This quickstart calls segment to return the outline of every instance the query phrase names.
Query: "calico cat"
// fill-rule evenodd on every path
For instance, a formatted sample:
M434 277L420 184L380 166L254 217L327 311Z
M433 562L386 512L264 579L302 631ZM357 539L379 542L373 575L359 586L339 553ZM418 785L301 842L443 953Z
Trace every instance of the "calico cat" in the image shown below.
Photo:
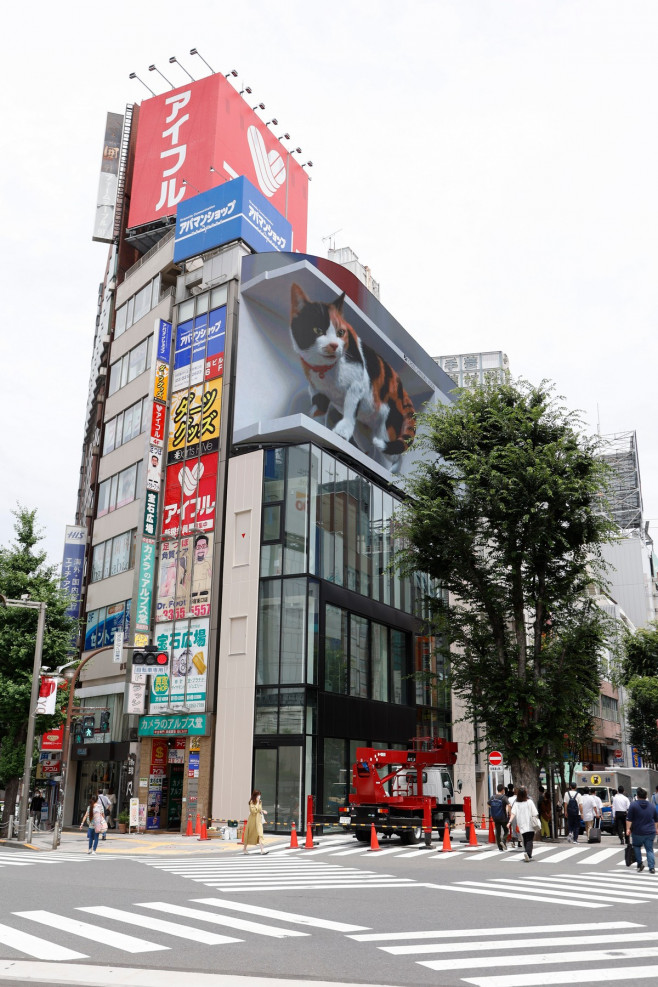
M416 430L415 409L398 375L389 364L359 338L352 326L343 318L342 311L345 293L330 303L311 302L300 286L293 283L291 290L291 331L293 347L301 359L302 367L309 386L314 417L325 416L332 405L343 416L335 425L333 431L346 440L360 443L355 431L358 421L369 428L373 448L386 456L384 463L393 473L399 470L401 457L414 439ZM363 451L373 455L366 447Z

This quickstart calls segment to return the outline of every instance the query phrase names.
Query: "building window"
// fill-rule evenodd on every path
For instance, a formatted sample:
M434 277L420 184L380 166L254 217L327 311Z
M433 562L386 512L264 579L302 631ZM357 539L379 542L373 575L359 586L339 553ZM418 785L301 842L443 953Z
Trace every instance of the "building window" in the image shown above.
M119 338L124 332L156 306L160 300L160 274L144 286L116 311L114 334L115 339Z
M324 662L324 690L332 692L346 694L348 681L347 675L349 656L348 623L348 615L346 611L332 605L327 605L325 609Z
M87 612L85 634L84 650L90 650L110 645L113 643L116 631L122 631L127 640L130 629L130 615L131 599L122 602L98 608Z
M92 558L92 568L91 581L95 582L131 569L134 565L136 538L136 529L134 529L97 544L93 547Z
M151 335L142 341L117 361L110 366L109 396L114 393L150 368L153 344L153 336Z
M600 716L604 719L619 723L619 717L618 700L602 694L600 697L601 703L601 709Z
M97 514L99 518L133 501L139 497L142 485L143 461L141 460L136 463L101 482L99 486L99 493Z
M143 398L106 422L104 432L103 455L107 454L136 437L147 429L150 423L148 419L148 410L151 403L147 397Z

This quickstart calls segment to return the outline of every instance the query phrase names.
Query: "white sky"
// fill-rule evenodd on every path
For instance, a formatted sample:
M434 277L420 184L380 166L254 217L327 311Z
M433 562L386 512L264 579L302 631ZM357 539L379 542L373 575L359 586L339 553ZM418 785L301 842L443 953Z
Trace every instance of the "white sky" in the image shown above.
M325 237L335 232L335 246L351 246L381 284L382 302L431 354L503 349L515 374L533 381L552 379L569 407L582 409L593 430L638 432L645 515L658 525L658 470L652 381L656 359L658 164L658 2L648 0L336 0L331 3L197 0L50 4L13 4L4 17L2 36L2 331L0 335L0 413L1 419L0 545L13 539L12 507L37 507L51 561L61 560L64 527L74 516L98 287L108 248L90 242L106 114L149 95L129 74L133 70L158 93L168 87L148 65L154 62L177 87L188 77L167 59L175 54L196 79L208 73L192 46L218 71L236 69L255 97L314 162L309 205L309 253L326 254Z

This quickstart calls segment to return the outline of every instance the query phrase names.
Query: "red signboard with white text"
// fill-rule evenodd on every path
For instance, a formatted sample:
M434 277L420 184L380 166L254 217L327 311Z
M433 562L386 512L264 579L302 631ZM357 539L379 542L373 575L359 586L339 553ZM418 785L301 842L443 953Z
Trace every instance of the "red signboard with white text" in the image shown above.
M178 203L232 178L244 176L260 190L292 225L294 251L306 250L308 191L308 176L302 167L222 74L218 73L161 95L145 100L140 107L129 219L129 227L133 228L175 214Z
M165 499L162 517L162 535L170 538L189 534L194 531L212 531L214 526L218 454L212 453L201 457L167 466L166 478Z

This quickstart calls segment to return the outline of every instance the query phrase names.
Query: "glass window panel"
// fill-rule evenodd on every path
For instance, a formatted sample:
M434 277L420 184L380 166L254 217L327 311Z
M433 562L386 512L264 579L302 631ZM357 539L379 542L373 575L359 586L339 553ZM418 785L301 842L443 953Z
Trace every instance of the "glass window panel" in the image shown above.
M160 299L160 275L158 274L153 280L151 284L151 308L154 308L158 303Z
M135 499L135 488L137 469L136 463L134 465L123 471L119 474L119 478L116 505L117 509L131 502Z
M111 511L115 510L116 506L117 493L118 485L118 474L116 474L110 478L110 487L109 510Z
M116 423L116 438L115 443L117 448L121 446L123 441L123 426L124 412L120 412L116 417L115 421Z
M373 622L371 626L371 654L372 676L372 699L388 703L389 695L389 666L388 643L388 629L383 625Z
M144 340L138 346L131 350L128 356L129 361L128 381L131 381L144 372L147 365L147 354L148 340Z
M278 734L278 689L264 689L258 688L256 692L255 729L255 734L266 735L274 735Z
M302 805L302 754L303 750L301 746L287 746L279 748L278 767L278 782L276 814L276 823L278 827L289 829L293 818L296 822L299 818Z
M111 539L105 542L105 548L102 578L104 579L109 577L111 573L112 553L112 541Z
M116 312L115 323L114 338L116 339L124 333L126 329L127 309L126 305L122 305Z
M349 590L357 590L357 523L359 503L359 478L352 470L348 470L347 493L345 506L346 514L345 545L345 584Z
M99 492L97 513L97 517L101 517L109 512L109 502L111 481L109 479L102 482L99 487Z
M274 541L279 541L281 536L281 507L278 505L266 505L263 510L263 542Z
M306 550L307 542L309 467L309 446L301 446L288 448L285 525L284 540L284 573L291 574L307 571Z
M279 542L261 546L261 567L260 571L261 577L274 576L280 576L282 572L282 563L283 547Z
M352 614L350 618L350 695L364 698L368 698L368 685L369 681L368 670L368 619Z
M336 459L335 468L335 488L333 517L334 545L335 558L334 563L334 582L338 585L344 585L345 545L347 514L347 467Z
M111 576L126 571L131 567L131 540L132 532L126 532L117 536L112 539L112 553Z
M319 514L319 521L322 532L322 543L321 556L322 568L321 573L322 577L330 581L334 581L334 546L333 523L333 507L335 480L335 460L323 451L320 493L321 501L321 510Z
M372 570L372 599L379 601L381 597L382 565L382 503L383 491L375 486L371 486L371 519L370 524L371 536Z
M129 363L128 354L122 358L121 363L121 380L120 385L121 387L125 386L128 381L128 377Z
M206 313L208 310L210 294L209 292L205 292L196 296L196 314Z
M127 442L132 438L133 416L133 407L129 407L124 412L122 444Z
M127 308L127 327L133 326L134 318L134 296L128 300L126 308Z
M152 361L152 357L154 342L154 336L150 335L146 341L147 353L145 367L147 369L151 368Z
M306 579L289 579L283 581L283 600L281 646L281 662L280 681L284 683L304 682L305 672L305 659L306 649L305 642L306 620Z
M181 303L178 310L178 324L192 318L194 314L194 299L192 298Z
M142 400L141 400L133 406L133 422L131 438L135 438L139 435L141 430Z
M312 684L316 683L317 675L318 649L319 639L319 587L317 583L311 581L308 586L307 638L307 682Z
M110 380L109 384L108 395L112 395L118 391L121 385L121 371L122 361L120 360L111 365L110 372Z
M280 735L302 734L304 730L304 705L305 693L303 689L292 690L288 689L281 689L280 694L279 725L279 731Z
M133 322L136 322L148 313L150 309L151 295L151 282L138 291L135 297Z
M358 538L357 563L359 570L359 579L358 588L360 593L369 596L371 592L370 570L371 554L370 505L372 485L365 478L361 478L357 538Z
M348 681L347 677L348 655L347 613L340 608L327 604L325 611L324 688L328 691L346 694Z
M262 684L279 683L279 664L281 609L281 580L271 580L261 584L260 590L257 659L257 683Z
M143 460L139 460L136 465L137 470L135 492L133 498L134 500L139 496L139 492L143 490L143 480L144 464Z
M141 405L141 432L144 432L150 425L150 414L152 410L151 404L147 398L143 398Z
M406 635L402 632L398 630L391 630L392 674L392 701L399 704L406 703L406 682L403 677L406 675Z
M310 452L310 478L309 501L309 572L314 575L320 575L320 564L322 537L322 531L320 523L321 517L320 464L320 451L311 445Z
M278 502L283 501L284 495L285 449L270 449L265 451L264 462L264 473L263 496L264 503Z
M269 825L270 829L276 825L276 807L277 803L276 788L278 752L276 747L267 749L256 749L254 753L254 787L262 792L262 803L268 814L265 818L264 825Z
M92 564L92 582L98 581L103 578L103 567L104 561L105 543L100 543L93 547Z
M389 494L383 493L382 503L383 507L382 530L382 590L381 601L387 604L391 604L391 588L392 576L389 568L389 564L391 560L393 499Z
M103 451L103 455L105 455L112 451L115 447L116 427L116 417L105 423Z
M211 307L214 308L227 304L228 294L228 285L224 285L212 290L211 297Z
M323 779L323 800L322 813L327 814L337 814L339 807L347 804L347 798L349 791L349 782L350 776L346 761L347 755L345 740L326 737L323 743L324 764Z

